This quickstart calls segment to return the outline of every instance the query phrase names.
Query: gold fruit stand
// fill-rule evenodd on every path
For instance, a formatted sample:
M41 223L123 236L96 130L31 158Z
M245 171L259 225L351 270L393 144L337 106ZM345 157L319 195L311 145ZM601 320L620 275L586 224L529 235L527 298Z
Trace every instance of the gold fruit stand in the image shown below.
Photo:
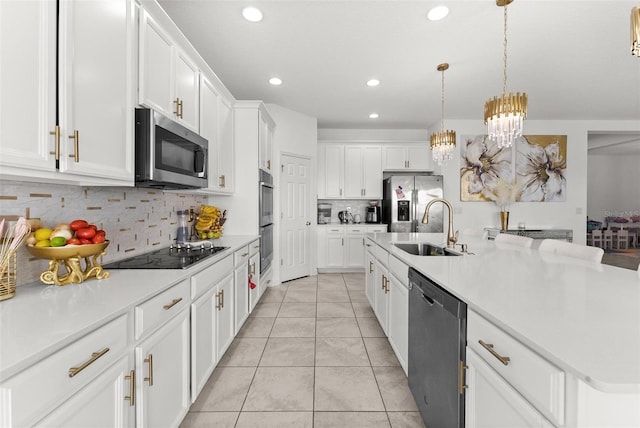
M41 281L46 284L53 284L60 286L76 283L80 283L91 278L104 279L109 277L109 272L104 270L98 261L98 258L106 254L105 250L109 243L108 240L103 243L97 244L75 245L69 245L62 247L38 247L27 245L26 248L33 256L37 258L50 260L48 270L42 273L40 277ZM67 271L60 274L60 269L64 266ZM82 266L81 259L85 259L84 268Z

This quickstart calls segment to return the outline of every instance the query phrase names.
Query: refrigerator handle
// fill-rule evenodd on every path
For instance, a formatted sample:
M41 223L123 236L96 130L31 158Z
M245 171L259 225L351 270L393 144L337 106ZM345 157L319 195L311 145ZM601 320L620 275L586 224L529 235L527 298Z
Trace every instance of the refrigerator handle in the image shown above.
M413 232L418 232L417 212L418 190L418 189L414 187L412 194L411 202L412 204L412 218L411 231Z

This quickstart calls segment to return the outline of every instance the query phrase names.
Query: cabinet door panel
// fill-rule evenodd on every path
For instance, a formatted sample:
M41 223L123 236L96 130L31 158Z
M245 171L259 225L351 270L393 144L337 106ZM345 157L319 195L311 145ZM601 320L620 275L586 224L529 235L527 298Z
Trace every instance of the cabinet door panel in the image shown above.
M237 334L246 320L249 314L249 296L248 273L246 262L234 271L234 283L235 291L234 289L235 313L235 334Z
M369 198L378 199L382 199L382 182L383 178L382 169L382 151L381 147L378 146L374 147L365 147L363 150L363 179L362 177L363 196Z
M362 157L363 149L358 146L345 146L344 151L344 198L359 198L363 197L363 155Z
M34 426L39 427L51 427L82 428L91 427L118 428L133 427L133 407L123 398L129 395L130 388L129 379L124 378L130 374L129 358L125 356L99 376L86 387L67 400L53 412Z
M376 282L376 268L375 259L372 252L367 251L366 256L366 264L365 268L366 280L366 293L369 303L372 308L375 308L376 303L375 300L375 289L374 289Z
M217 327L215 312L215 304L216 288L213 288L203 296L191 304L191 394L192 402L194 402L204 386L217 363L216 333Z
M178 426L186 414L191 403L190 397L189 331L189 311L187 307L171 321L160 329L136 348L136 380L138 384L138 403L136 407L137 415L137 425L144 427ZM152 364L147 360L152 355ZM153 378L153 384L148 380L144 379Z
M130 0L102 0L87 2L60 2L60 104L61 146L60 171L96 177L113 178L133 182L133 148L132 71L130 57L133 37L132 10ZM76 131L78 141L73 137Z
M466 373L466 383L468 387L465 398L466 402L465 410L466 428L498 428L527 427L542 427L544 419L518 392L509 385L471 349L467 347L466 357L468 369Z
M15 1L0 1L0 49L2 56L0 63L0 149L0 165L7 167L26 168L44 171L55 171L55 161L50 151L54 150L54 137L48 134L55 129L56 107L55 102L56 80L56 7L55 2L13 0Z
M326 267L332 268L339 267L343 267L344 263L344 233L327 233L326 244L326 260L327 262Z
M374 311L382 328L386 335L388 335L388 291L385 290L385 286L387 285L388 275L387 269L376 259L374 291L375 295L375 302Z
M219 96L218 92L206 78L202 77L200 88L200 130L199 134L208 141L208 156L209 160L208 181L208 189L214 191L219 190L221 182L219 180L219 158L218 154L219 148L219 124L218 122L219 114L218 110Z
M175 56L175 84L176 98L181 101L179 122L196 132L199 130L198 121L199 117L198 112L199 102L199 70L184 53L178 50Z
M216 307L217 311L217 337L218 360L221 358L233 340L235 331L234 314L234 291L233 276L231 273L220 282L218 286Z
M415 144L407 146L407 165L409 169L416 170L425 171L429 171L433 170L433 166L432 155L430 148L425 144Z
M324 198L343 198L343 187L344 179L343 175L344 171L344 150L343 146L333 145L327 145L324 147L325 153L325 187Z
M160 111L169 117L173 117L173 107L170 102L174 99L174 90L171 84L172 80L173 58L172 43L164 32L147 13L143 12L140 27L140 41L139 80L140 96L139 103Z
M400 280L393 275L389 275L389 295L388 333L389 341L400 363L406 374L408 373L407 361L408 359L408 326L409 298L408 289L402 284Z
M235 146L233 129L234 125L233 106L232 101L228 100L223 97L219 97L219 102L218 111L219 115L218 124L219 128L218 149L217 153L218 157L218 178L220 190L225 193L233 193L235 188L235 173L234 166L235 158L234 151ZM210 176L209 180L213 180Z
M364 266L365 252L363 243L364 237L364 233L360 234L348 234L347 237L346 253L347 257L345 261L345 266L352 268L361 268Z
M407 168L406 159L406 150L404 146L386 146L383 150L383 165L385 170L402 170Z

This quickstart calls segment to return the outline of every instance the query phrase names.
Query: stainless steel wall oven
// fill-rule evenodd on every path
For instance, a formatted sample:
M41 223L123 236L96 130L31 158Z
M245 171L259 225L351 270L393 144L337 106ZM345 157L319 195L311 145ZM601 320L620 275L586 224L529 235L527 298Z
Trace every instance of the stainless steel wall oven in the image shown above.
M259 223L260 245L261 258L260 269L260 273L264 272L270 267L273 257L273 177L263 170L259 170L260 174L259 187Z

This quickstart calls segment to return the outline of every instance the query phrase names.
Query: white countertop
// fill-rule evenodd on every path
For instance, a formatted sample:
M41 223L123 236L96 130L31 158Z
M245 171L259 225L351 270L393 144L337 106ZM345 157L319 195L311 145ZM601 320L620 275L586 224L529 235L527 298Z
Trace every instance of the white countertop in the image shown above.
M595 388L607 392L640 392L640 278L636 271L569 258L485 240L461 238L459 242L468 244L468 251L476 254L457 257L435 257L413 256L393 246L390 242L429 242L443 246L444 238L443 234L414 234L387 233L368 235L390 253L418 270L467 303L469 308L482 315L561 368L573 374Z
M97 327L125 313L138 304L218 261L233 254L235 250L255 240L258 236L226 236L214 241L216 246L226 246L230 248L204 260L187 269L131 270L109 269L109 278L101 280L92 279L79 284L60 286L46 285L39 282L18 287L15 297L0 303L0 380L3 380L24 369L52 351L63 347L83 336Z

